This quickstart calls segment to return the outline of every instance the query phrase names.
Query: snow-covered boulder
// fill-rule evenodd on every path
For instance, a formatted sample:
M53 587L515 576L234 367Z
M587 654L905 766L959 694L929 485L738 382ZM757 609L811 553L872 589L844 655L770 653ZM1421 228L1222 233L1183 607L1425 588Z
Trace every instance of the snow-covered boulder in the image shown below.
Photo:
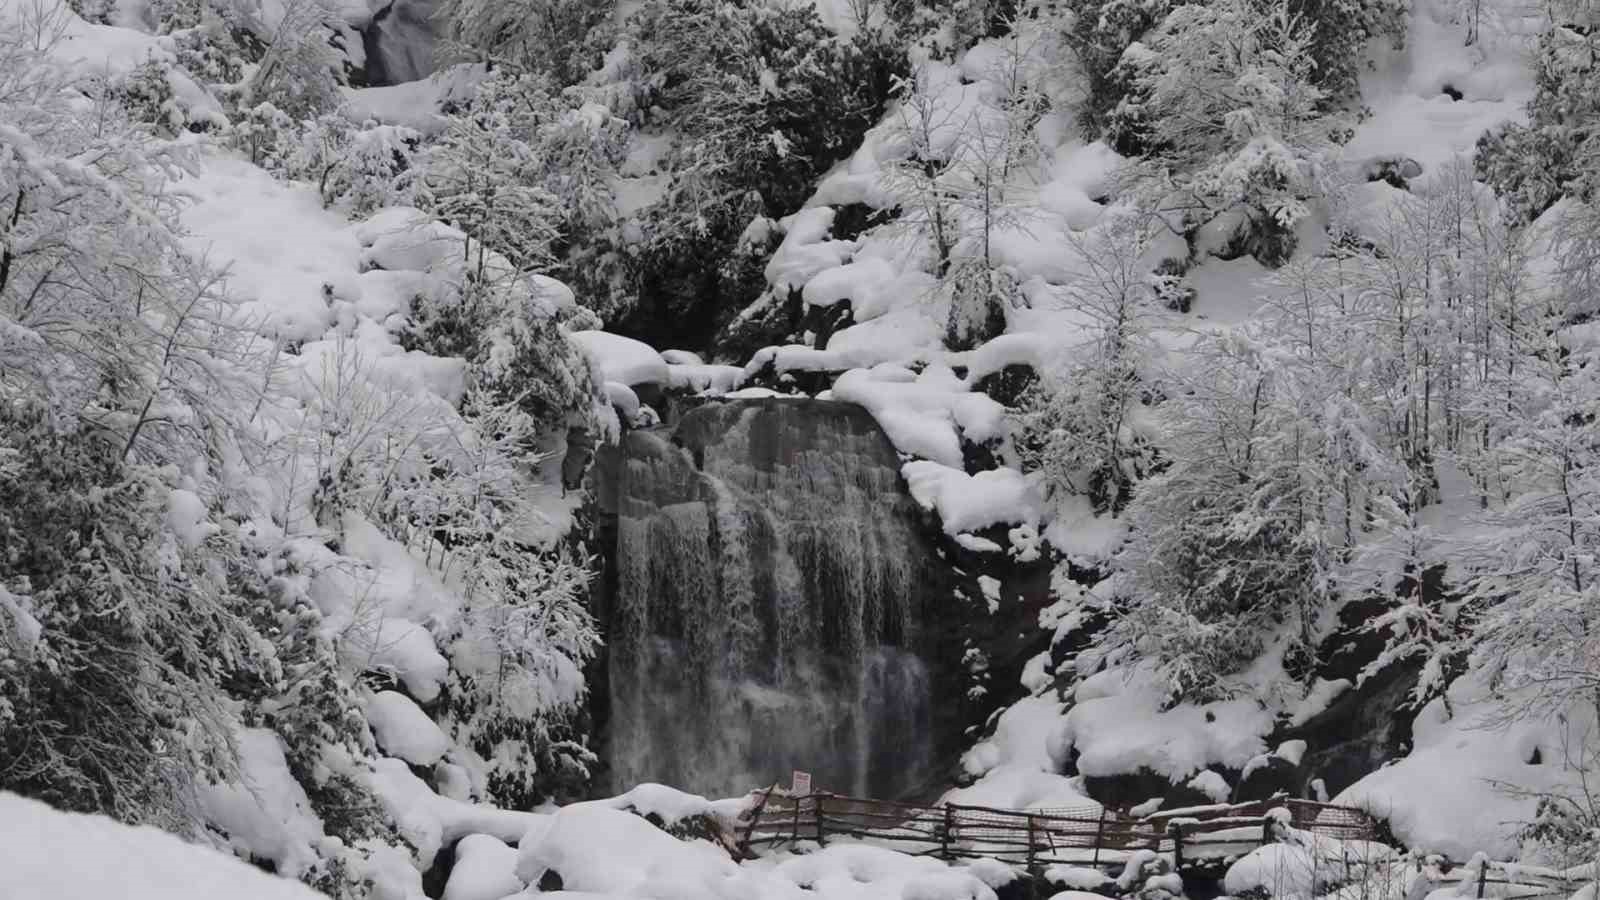
M603 331L588 330L571 333L570 338L602 374L603 379L632 387L643 384L666 385L669 381L668 364L657 351L640 341Z
M373 695L366 703L367 717L380 747L391 755L420 766L430 766L442 759L450 747L450 740L436 724L408 697L396 691L382 691Z

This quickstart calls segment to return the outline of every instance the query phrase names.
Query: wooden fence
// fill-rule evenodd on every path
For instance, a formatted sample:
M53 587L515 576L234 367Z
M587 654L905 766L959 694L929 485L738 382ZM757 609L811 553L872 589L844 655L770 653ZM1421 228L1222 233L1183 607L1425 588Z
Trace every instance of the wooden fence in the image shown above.
M1481 900L1485 898L1513 898L1517 900L1564 900L1583 888L1596 883L1595 866L1586 866L1583 874L1501 862L1489 861L1482 864L1459 864L1437 857L1413 860L1417 877L1406 897L1419 899L1439 888L1455 886L1463 896L1470 895Z
M1120 864L1138 850L1171 854L1178 867L1239 856L1273 838L1270 809L1288 808L1295 828L1347 840L1377 840L1376 822L1362 810L1279 797L1254 803L1184 808L1139 818L1097 806L1054 809L1008 810L956 804L929 806L819 794L795 797L778 790L760 791L742 823L741 848L801 841L824 843L830 836L867 839L910 853L950 859L985 857L1028 868L1058 864L1101 866Z

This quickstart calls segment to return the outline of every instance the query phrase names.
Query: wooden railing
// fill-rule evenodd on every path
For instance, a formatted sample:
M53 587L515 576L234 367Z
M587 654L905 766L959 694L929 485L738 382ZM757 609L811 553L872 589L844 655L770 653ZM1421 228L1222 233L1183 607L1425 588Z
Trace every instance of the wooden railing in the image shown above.
M1139 817L1096 806L1052 809L1009 810L957 804L921 805L820 794L795 797L774 789L759 792L741 824L740 845L747 852L753 847L801 841L826 842L829 837L863 838L908 852L948 859L986 857L1029 868L1059 864L1098 866L1119 864L1141 849L1171 854L1177 866L1240 855L1274 838L1270 810L1286 807L1296 828L1346 840L1375 840L1379 836L1376 822L1362 810L1279 797L1254 803L1185 808Z
M1439 857L1417 858L1413 863L1419 876L1408 895L1423 896L1439 888L1456 885L1458 895L1479 898L1514 898L1518 900L1565 900L1585 887L1596 884L1598 872L1591 866L1580 867L1580 871L1561 871L1510 863L1488 861L1480 865L1475 863L1459 864Z

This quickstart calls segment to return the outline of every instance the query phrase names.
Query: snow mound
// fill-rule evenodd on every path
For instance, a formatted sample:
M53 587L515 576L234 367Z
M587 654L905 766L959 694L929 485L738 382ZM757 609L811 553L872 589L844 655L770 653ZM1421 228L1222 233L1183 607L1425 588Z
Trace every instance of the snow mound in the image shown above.
M643 342L606 332L589 330L573 332L570 337L601 372L604 380L631 386L646 384L669 384L668 365L658 352Z
M1436 698L1418 713L1413 725L1413 748L1408 756L1361 779L1336 796L1333 803L1358 807L1388 822L1395 836L1413 849L1464 860L1481 851L1502 859L1517 855L1516 823L1533 821L1539 792L1559 791L1579 776L1563 764L1563 746L1578 746L1592 724L1589 712L1569 709L1564 723L1556 718L1520 721L1498 728L1487 719L1492 707L1478 699L1489 694L1479 675L1459 678L1444 698ZM1514 783L1519 790L1511 793L1501 786Z
M292 880L271 876L229 855L187 843L172 835L150 827L129 827L102 816L60 812L36 801L0 791L0 845L6 848L6 862L0 866L0 897L36 900L319 900L320 895Z
M673 389L694 391L700 393L726 393L736 390L745 378L745 370L741 367L725 365L674 363L668 362L668 386Z
M872 413L897 450L959 471L964 468L961 438L980 443L1005 437L1005 407L984 394L975 393L944 364L931 364L912 382L900 378L901 367L878 369L853 369L842 374L832 386L834 399L858 404Z
M1078 770L1088 776L1105 776L1137 772L1141 767L1176 781L1189 779L1199 770L1213 764L1239 769L1266 750L1263 736L1271 731L1275 714L1248 697L1206 704L1185 703L1162 711L1164 693L1160 685L1142 669L1132 672L1114 667L1093 675L1077 684L1077 703L1066 717L1065 740L1079 751Z
M994 734L963 755L962 764L969 774L981 776L973 786L949 791L943 799L949 803L1007 809L1098 809L1100 804L1088 797L1080 778L1056 775L1064 760L1062 703L1050 697L1029 697L1004 710L996 724Z
M239 779L238 783L201 785L196 791L203 820L227 835L226 842L238 854L272 861L278 874L288 877L298 877L317 861L313 848L323 837L323 824L313 811L309 798L289 770L279 737L267 729L242 729L235 735L239 752Z
M516 875L525 883L536 884L548 870L560 873L564 889L626 897L675 898L695 897L722 900L738 900L760 895L739 887L745 876L723 850L703 841L681 842L638 816L596 803L580 803L560 809L547 823L538 824L523 837L518 852Z
M918 460L903 464L902 471L914 499L923 507L938 512L945 532L953 536L998 525L1037 525L1043 500L1032 480L1014 469L1004 468L980 472L974 475L931 461Z
M831 240L827 238L833 224L835 213L833 209L824 206L804 209L779 221L786 235L765 269L766 281L780 293L800 290L818 274L846 263L858 248L857 242Z
M522 890L525 884L516 876L517 851L498 839L489 835L474 834L463 838L455 847L455 862L443 894L443 900L501 900Z
M373 695L366 704L367 717L379 745L388 753L415 765L430 766L441 760L450 747L449 737L408 697L396 691L382 691Z

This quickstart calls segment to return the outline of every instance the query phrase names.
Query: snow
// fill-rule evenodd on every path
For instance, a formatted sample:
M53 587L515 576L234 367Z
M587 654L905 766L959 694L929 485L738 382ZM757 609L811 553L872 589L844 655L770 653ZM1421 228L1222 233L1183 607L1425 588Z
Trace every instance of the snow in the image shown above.
M632 810L642 816L656 815L667 825L673 825L683 819L696 816L710 816L730 823L736 819L745 802L742 797L713 801L660 784L644 783L635 786L625 793L605 800L591 801L618 810Z
M319 194L309 185L280 182L264 171L244 161L215 155L206 159L201 175L181 181L177 189L193 201L182 213L182 222L194 235L187 240L193 251L228 269L228 290L244 302L243 315L262 323L257 330L289 340L309 340L321 337L333 324L333 313L322 292L331 272L348 273L349 283L355 283L361 247L356 234L340 216L323 209Z
M1209 769L1200 772L1186 783L1186 786L1202 793L1215 802L1222 803L1227 801L1231 793L1231 789L1221 774Z
M822 271L807 281L802 292L804 302L812 306L827 307L845 300L851 300L853 311L862 306L873 308L879 306L874 301L882 287L896 278L897 272L888 261L877 258L867 258Z
M755 376L770 365L777 373L796 372L829 372L842 371L851 367L851 362L844 355L834 351L820 350L804 345L788 345L762 348L754 354L741 372L741 379L747 380Z
M1289 722L1291 726L1303 725L1313 717L1327 709L1335 699L1354 685L1349 679L1325 679L1319 678L1305 696L1291 712Z
M6 860L0 867L0 896L30 900L217 900L318 900L320 895L294 881L268 875L242 861L214 850L189 844L172 835L150 827L129 827L102 816L59 812L39 802L0 791L0 846L5 846Z
M206 822L226 835L226 843L238 854L273 862L276 871L286 877L298 877L316 862L315 846L323 839L323 827L304 790L290 772L279 737L269 729L240 729L235 736L239 754L239 782L197 786L197 798L201 816Z
M455 861L444 891L443 900L501 900L522 890L524 883L516 875L517 851L495 837L474 833L460 840L455 849Z
M892 370L880 377L876 370L854 369L843 373L831 388L836 399L857 404L870 411L899 451L958 470L963 468L962 436L975 443L1001 439L1005 433L1004 407L984 394L974 393L943 364L931 364L912 382L901 381Z
M1006 809L1073 809L1097 813L1101 805L1089 798L1080 778L1058 775L1065 761L1065 746L1061 741L1063 703L1048 696L1026 698L1008 708L999 716L993 735L962 755L962 764L966 772L979 778L972 786L946 792L943 802Z
M736 390L746 377L744 367L724 365L711 365L699 363L674 363L668 362L668 387L677 390L687 390L699 393L726 393ZM677 351L667 351L666 355Z
M0 586L0 610L4 611L11 620L9 642L13 643L25 660L38 642L42 632L42 626L32 613L32 609L25 596L10 593L4 586Z
M1044 533L1045 540L1068 558L1087 565L1101 564L1110 559L1121 545L1126 535L1126 524L1119 518L1109 515L1095 513L1088 497L1076 495L1055 498Z
M1078 770L1086 775L1103 776L1135 772L1143 768L1175 780L1188 778L1201 769L1214 764L1238 769L1266 750L1262 736L1271 731L1275 715L1250 697L1205 704L1185 703L1163 711L1164 690L1143 668L1132 672L1112 667L1080 681L1076 689L1077 704L1067 713L1064 740L1079 750Z
M820 850L802 855L779 854L744 866L765 877L754 884L766 893L749 893L744 899L800 900L807 897L823 900L992 900L996 895L983 875L993 877L991 871L952 869L933 859L906 855L875 847L836 842Z
M206 539L220 531L220 527L210 522L204 501L192 491L177 489L170 492L168 502L167 523L181 543L187 548L192 549L201 545Z
M413 773L405 761L393 758L384 758L373 761L371 772L363 775L401 831L417 850L418 859L426 869L440 849L470 834L487 834L508 843L516 842L531 828L543 823L549 817L541 814L499 809L490 805L468 803L437 795Z
M752 896L740 892L741 872L723 850L703 841L682 842L635 815L591 802L561 808L547 823L541 822L521 839L515 875L527 883L537 883L548 869L560 873L565 890L629 897L736 898Z
M963 532L977 531L996 525L1035 524L1040 516L1042 499L1033 480L1013 469L1004 468L980 472L974 475L932 461L918 460L903 464L902 471L912 496L921 507L938 512L945 532L953 536Z
M858 248L857 242L829 240L827 236L832 227L835 214L832 208L823 206L804 209L779 221L785 236L765 269L766 280L776 290L781 292L801 290L815 276L831 268L843 265Z
M371 119L384 124L408 127L427 135L442 131L447 121L440 111L443 103L468 99L487 73L481 65L461 65L436 72L426 78L385 86L360 88L341 88L346 102L341 110L345 116L358 123Z
M1380 49L1377 67L1362 76L1363 98L1374 114L1362 122L1343 151L1348 159L1390 154L1419 160L1427 173L1460 154L1471 154L1477 136L1504 120L1521 118L1523 105L1532 95L1532 74L1521 49L1527 35L1517 33L1524 26L1513 18L1503 21L1504 32L1486 24L1479 43L1466 47L1456 8L1444 0L1419 0L1411 5L1403 50ZM1442 92L1446 84L1462 92L1462 101L1453 101Z
M590 330L573 332L569 336L600 371L605 381L613 381L630 387L642 384L669 384L668 365L655 350L642 342L607 332Z
M636 393L628 385L614 381L607 381L603 383L602 389L608 401L625 421L633 421L639 412L642 404Z
M1046 881L1073 889L1070 893L1104 889L1115 882L1100 869L1062 865L1053 865L1046 868L1043 873Z
M1563 747L1580 745L1593 713L1578 709L1564 711L1565 723L1555 717L1517 721L1500 728L1488 718L1494 709L1482 677L1474 672L1455 681L1445 698L1434 698L1414 719L1412 749L1407 756L1360 779L1333 798L1336 805L1356 806L1388 821L1395 836L1415 850L1465 859L1482 850L1497 858L1513 857L1517 853L1516 823L1531 821L1537 802L1534 793L1561 789L1579 776L1563 762ZM1540 750L1541 764L1529 764L1535 748ZM1516 785L1519 792L1506 791L1503 785Z
M1293 766L1299 766L1307 749L1307 742L1303 740L1290 740L1280 744L1274 752L1274 755L1286 761Z
M1231 895L1239 895L1254 890L1264 890L1267 896L1311 898L1318 883L1314 881L1315 865L1313 859L1303 848L1283 843L1274 843L1256 849L1230 867L1225 877L1224 888Z
M380 747L391 755L418 766L430 766L442 759L451 746L450 740L436 724L409 697L394 691L382 691L371 696L366 702L366 715Z
M967 381L975 386L981 379L1015 365L1025 365L1040 373L1052 371L1062 345L1059 340L1046 333L1029 331L1003 334L996 337L970 352L967 358Z

